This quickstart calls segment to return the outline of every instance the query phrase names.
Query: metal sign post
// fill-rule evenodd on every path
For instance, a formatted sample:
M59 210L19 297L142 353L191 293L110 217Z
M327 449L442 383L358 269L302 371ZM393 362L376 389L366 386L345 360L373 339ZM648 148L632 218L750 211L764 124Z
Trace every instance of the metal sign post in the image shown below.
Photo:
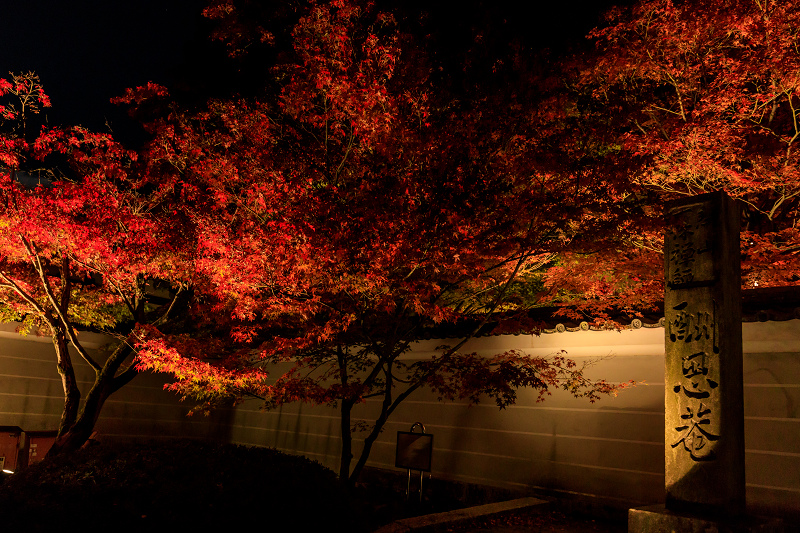
M420 485L419 489L420 497L420 502L422 501L424 472L431 472L432 445L433 435L425 433L425 428L422 423L418 422L413 424L410 431L406 432L398 431L397 436L396 463L397 468L405 468L408 472L408 479L406 496L408 501L410 494L411 470L420 471ZM417 426L420 426L422 433L416 433L414 431Z

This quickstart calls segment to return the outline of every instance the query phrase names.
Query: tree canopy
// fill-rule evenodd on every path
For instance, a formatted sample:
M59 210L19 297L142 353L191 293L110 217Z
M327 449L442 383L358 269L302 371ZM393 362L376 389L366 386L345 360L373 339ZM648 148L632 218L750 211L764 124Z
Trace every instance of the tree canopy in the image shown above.
M0 81L0 94L15 101L0 109L5 128L0 143L3 171L0 287L5 315L53 336L67 398L62 436L78 423L74 444L87 437L105 398L141 369L167 372L177 379L170 387L207 408L222 400L258 397L269 407L296 400L333 405L341 410L341 478L356 480L383 426L400 403L423 386L445 399L493 399L501 408L514 402L518 387L533 387L543 397L556 387L592 401L625 385L590 380L564 354L539 359L515 351L488 358L465 352L465 344L480 331L537 331L528 310L546 301L572 305L565 311L603 323L612 309L636 315L663 299L662 203L674 197L724 189L744 203L744 286L794 283L798 278L798 212L800 201L795 144L798 138L797 28L800 7L754 0L645 1L609 12L605 25L591 32L594 48L554 64L517 42L492 41L497 26L478 33L465 51L441 48L446 39L412 15L412 7L358 0L326 0L288 4L263 1L212 0L204 10L233 61L231 88L142 86L118 98L145 127L151 139L140 152L128 151L110 137L78 128L45 128L37 133L28 118L49 103L33 73ZM75 388L70 382L69 342L98 373L90 424L79 425ZM119 350L101 365L79 346L78 326L102 329L120 337ZM411 344L446 324L461 335L424 362L406 359ZM373 397L381 406L354 466L352 408ZM37 187L21 185L17 171L44 169L47 178ZM268 371L285 362L291 370L276 376ZM168 288L159 299L152 297L156 285ZM136 367L123 364L135 352Z
M486 359L460 350L485 320L503 309L516 328L525 317L520 290L561 252L616 239L620 225L616 185L604 180L580 180L566 171L545 169L547 136L539 131L540 119L528 99L534 87L517 93L523 82L500 93L468 87L452 91L452 78L434 74L424 43L399 28L393 15L367 1L310 2L291 31L289 46L275 51L270 80L260 95L210 99L202 106L186 106L171 98L166 88L151 85L131 90L120 101L131 104L154 138L142 154L148 181L181 191L174 208L191 224L198 252L192 289L203 298L194 308L199 337L152 337L139 343L139 367L173 373L179 380L171 388L209 403L219 397L261 396L269 405L298 400L337 405L341 409L342 456L340 476L355 480L388 417L402 401L421 386L431 387L443 398L494 398L501 407L514 401L516 387L536 387L544 396L553 386L592 400L618 389L615 384L588 380L573 362L563 357L535 358L514 351ZM401 358L432 325L477 318L479 324L431 360L410 363ZM221 21L219 37L227 40L234 55L241 53L243 36L270 43L275 35L249 18L245 33L238 5L217 1L206 12ZM367 430L363 451L352 469L352 407L372 397L381 399L381 414ZM265 364L292 361L295 366L281 377L266 378ZM513 64L502 74L520 80L523 75Z
M789 284L798 282L800 193L796 144L798 139L798 25L800 10L794 3L753 0L707 1L703 0L667 1L644 0L626 9L611 9L605 25L590 32L596 48L564 66L575 104L573 117L597 148L597 159L592 166L612 179L615 173L625 173L638 189L635 193L659 214L661 201L723 189L743 203L743 286L747 288ZM612 282L603 284L602 296L629 306L645 293L655 300L664 287L655 273L664 271L660 254L663 231L657 225L642 226L638 238L632 239L627 251L616 250L581 261L581 271L592 271L601 286L601 277L622 279L628 290ZM574 287L566 271L554 271L553 282ZM629 273L628 277L606 275L613 271Z
M50 105L36 74L28 73L0 80L0 95L7 98L1 109L4 130L0 135L0 159L5 167L0 174L0 296L0 312L3 320L20 320L20 333L51 336L66 401L51 454L78 449L91 434L106 398L137 375L132 359L135 325L156 321L161 327L168 322L167 307L148 302L147 293L156 279L171 279L176 265L175 244L177 235L170 233L164 219L151 216L160 199L144 192L128 172L136 154L124 149L107 134L96 134L79 127L63 128L42 128L38 135L26 127L41 109ZM82 346L78 328L99 330L117 337L118 342L108 353L92 354ZM72 361L70 346L95 371L95 379L83 398Z

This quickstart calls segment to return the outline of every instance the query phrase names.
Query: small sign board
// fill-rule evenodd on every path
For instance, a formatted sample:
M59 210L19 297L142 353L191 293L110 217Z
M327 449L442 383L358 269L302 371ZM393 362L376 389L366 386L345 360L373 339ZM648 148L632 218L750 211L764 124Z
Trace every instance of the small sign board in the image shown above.
M398 431L397 436L396 461L396 467L411 470L430 472L431 470L432 447L433 435L425 433L418 433Z

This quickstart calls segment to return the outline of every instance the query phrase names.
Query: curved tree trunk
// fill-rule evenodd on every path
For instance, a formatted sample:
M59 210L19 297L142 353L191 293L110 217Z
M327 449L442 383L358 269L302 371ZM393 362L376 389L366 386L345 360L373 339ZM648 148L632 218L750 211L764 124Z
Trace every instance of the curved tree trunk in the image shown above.
M392 399L392 387L391 372L387 372L387 383L384 394L384 400L381 408L381 412L372 429L365 439L362 451L356 464L348 478L348 485L354 486L360 475L369 457L372 447L380 435L389 418L396 408L409 396L421 386L422 382L417 382L409 386L400 394L396 398Z
M354 487L363 469L370 454L372 446L380 434L388 418L388 414L382 413L380 417L376 420L375 425L370 433L365 439L362 451L357 462L352 472L346 477L348 486Z

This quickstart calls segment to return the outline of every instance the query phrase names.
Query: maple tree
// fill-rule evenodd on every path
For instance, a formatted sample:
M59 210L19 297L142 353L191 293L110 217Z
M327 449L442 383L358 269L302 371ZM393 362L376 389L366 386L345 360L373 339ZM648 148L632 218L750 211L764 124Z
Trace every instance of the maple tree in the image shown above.
M556 387L593 401L621 386L585 377L583 369L562 355L542 359L514 351L487 358L461 350L490 321L501 319L496 331L526 327L525 281L535 279L559 252L616 238L619 225L614 186L605 180L579 180L571 173L546 170L538 114L533 112L526 93L484 91L460 99L431 77L434 61L410 34L400 31L394 18L368 1L309 2L296 17L287 47L275 51L271 77L260 95L209 99L204 105L185 106L155 83L129 91L118 101L130 104L153 138L141 155L148 181L181 192L173 207L191 227L198 252L192 268L195 331L184 336L161 336L152 331L137 344L139 368L171 373L178 379L169 387L210 407L219 398L258 396L270 406L297 400L338 406L341 416L341 479L355 482L386 422L400 403L421 387L431 387L442 399L491 397L502 407L514 402L517 387L537 388L541 399ZM206 15L220 21L218 37L226 40L235 56L253 43L281 41L228 0L220 0L207 7ZM415 340L432 333L440 323L462 328L461 336L430 359L412 362L403 358ZM374 397L380 404L378 416L368 427L354 466L354 407ZM292 369L274 378L267 374L275 363L291 363Z
M154 279L167 279L178 255L172 253L176 234L163 241L165 231L150 214L159 201L158 194L149 194L127 173L136 154L124 149L108 135L92 133L82 128L43 128L33 139L26 139L26 122L50 103L36 74L30 73L0 80L0 97L6 97L0 112L4 120L0 143L0 203L0 319L20 322L19 333L51 336L65 399L55 444L48 453L53 455L78 449L91 435L106 398L137 375L132 359L136 325L154 322L161 327L173 320L180 289L160 303L153 301ZM117 338L110 350L93 354L82 345L78 327L102 331ZM75 372L70 347L92 368L96 377L83 398ZM36 176L36 184L22 178Z
M797 26L800 22L800 5L766 0L688 1L646 0L625 9L610 10L605 25L589 34L596 48L566 65L573 101L573 119L594 143L595 156L594 168L612 178L615 173L626 173L637 188L630 193L645 201L645 209L659 216L661 201L720 189L741 200L744 208L742 232L743 286L747 288L797 283L800 266L800 180L797 144L800 133L800 82ZM605 301L631 306L644 294L654 302L663 290L661 252L663 229L656 224L644 224L638 238L630 240L628 246L580 260L583 271L594 271L596 293ZM554 269L551 282L578 291L567 269Z

